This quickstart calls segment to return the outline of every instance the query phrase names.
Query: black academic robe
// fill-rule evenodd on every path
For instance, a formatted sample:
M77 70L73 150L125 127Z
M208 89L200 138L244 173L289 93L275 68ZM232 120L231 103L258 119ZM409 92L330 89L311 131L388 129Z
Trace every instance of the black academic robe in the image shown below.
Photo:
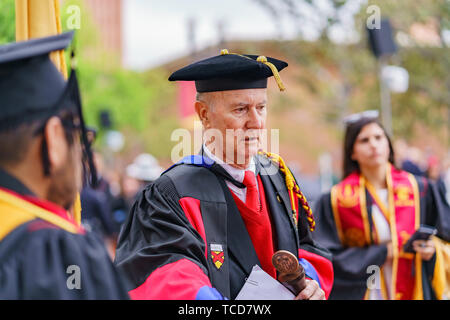
M126 220L119 236L115 264L131 278L130 297L137 299L234 299L244 284L254 265L260 265L252 242L226 182L233 180L220 165L198 165L184 163L173 167L142 191ZM311 265L311 271L324 287L331 288L332 272L329 252L313 242L305 212L301 208L298 224L292 218L289 198L283 176L277 167L272 175L267 174L269 168L273 169L274 163L260 155L257 159L257 171L261 178L270 213L275 250L288 250L300 258L306 259Z
M314 239L330 251L333 256L332 260L335 276L333 288L330 295L330 299L342 300L346 299L357 300L363 299L367 289L367 280L370 275L367 268L372 265L381 266L385 263L387 255L387 248L385 244L373 245L361 247L344 247L339 238L332 209L330 193L326 193L316 204L314 210L318 230L313 235ZM441 195L434 184L422 177L414 176L418 183L420 199L421 224L435 226L438 231L437 236L446 241L450 240L450 208ZM431 283L434 268L435 258L430 261L423 261L422 273L423 272L422 280L424 299L435 299ZM374 201L366 189L367 209L371 229L373 224L371 208Z
M129 299L124 280L115 268L101 240L94 234L84 231L70 220L64 219L55 213L64 211L47 202L38 199L17 179L0 169L0 299L40 299Z

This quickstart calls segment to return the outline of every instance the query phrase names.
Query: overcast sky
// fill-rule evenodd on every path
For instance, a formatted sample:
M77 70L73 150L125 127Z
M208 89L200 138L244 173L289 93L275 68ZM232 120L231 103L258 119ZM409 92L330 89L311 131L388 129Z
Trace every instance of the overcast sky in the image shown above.
M196 19L196 46L200 49L217 43L219 39L218 25L219 21L223 21L225 35L226 39L268 39L277 37L278 33L270 15L266 10L253 0L228 0L224 1L202 0L125 0L123 6L124 18L124 61L126 66L135 69L142 69L161 64L189 53L190 47L188 40L188 19ZM290 21L286 21L283 25L283 37L287 38L295 36L295 28L289 25Z
M288 8L282 1L276 0L267 1L270 5L277 6L278 19L274 19L273 15L263 6L254 0L124 0L123 5L124 51L124 62L126 67L139 70L156 66L190 53L191 46L188 40L188 20L195 20L195 45L198 50L211 45L217 44L220 38L218 24L222 22L225 40L246 39L277 39L286 40L300 37L305 40L312 41L316 40L327 25L329 19L333 18L341 22L328 29L328 35L332 41L341 43L358 41L360 35L355 31L353 17L368 0L348 0L337 12L333 7L331 0L313 0L312 5L304 1L295 1L296 10L301 15L294 19L288 12Z

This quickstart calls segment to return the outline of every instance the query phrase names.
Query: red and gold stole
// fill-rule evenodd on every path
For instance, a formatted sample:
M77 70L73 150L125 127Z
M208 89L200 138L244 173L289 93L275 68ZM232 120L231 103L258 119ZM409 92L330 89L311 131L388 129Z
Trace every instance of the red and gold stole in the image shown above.
M409 300L423 298L422 283L422 266L420 255L403 252L403 246L420 225L420 202L417 182L411 174L397 169L389 164L387 168L386 176L388 193L388 207L380 200L374 187L361 175L355 172L351 174L340 183L333 187L331 191L331 200L337 231L342 244L347 247L362 247L379 243L375 222L370 228L366 200L366 189L389 223L393 247L393 255L392 278L390 297L395 300L400 299ZM383 278L382 280L382 293L383 291Z
M58 227L71 233L84 234L84 229L76 224L71 218L65 210L50 202L40 199L27 196L21 196L12 191L0 187L0 241L16 228L23 224L36 219L40 219L48 222Z

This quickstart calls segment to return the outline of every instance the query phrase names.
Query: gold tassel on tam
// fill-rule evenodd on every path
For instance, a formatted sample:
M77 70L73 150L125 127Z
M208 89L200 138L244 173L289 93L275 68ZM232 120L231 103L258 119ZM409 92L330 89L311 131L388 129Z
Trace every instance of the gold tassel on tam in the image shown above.
M281 91L285 91L286 89L283 83L276 67L272 63L268 62L266 57L264 56L259 56L257 59L257 61L263 63L268 66L271 70L275 79L280 90Z
M278 71L275 65L269 62L265 56L259 56L256 61L260 62L268 66L271 70L276 81L280 91L285 91L286 89L282 81ZM231 54L240 56L249 59L253 60L252 59L244 55L239 54L235 53L231 53L226 49L222 49L220 53L220 55L224 55Z

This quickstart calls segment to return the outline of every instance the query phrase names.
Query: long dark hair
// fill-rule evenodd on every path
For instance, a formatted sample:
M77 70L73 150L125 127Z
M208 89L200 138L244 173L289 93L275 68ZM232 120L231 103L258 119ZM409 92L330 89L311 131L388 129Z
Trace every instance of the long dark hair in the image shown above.
M378 118L363 118L355 122L347 124L344 141L343 164L343 179L355 171L360 171L359 165L357 161L351 159L353 152L353 148L357 137L361 131L365 126L369 124L374 123L378 124L382 129L388 141L389 147L389 156L388 161L394 166L394 152L391 140L385 129L379 121Z

